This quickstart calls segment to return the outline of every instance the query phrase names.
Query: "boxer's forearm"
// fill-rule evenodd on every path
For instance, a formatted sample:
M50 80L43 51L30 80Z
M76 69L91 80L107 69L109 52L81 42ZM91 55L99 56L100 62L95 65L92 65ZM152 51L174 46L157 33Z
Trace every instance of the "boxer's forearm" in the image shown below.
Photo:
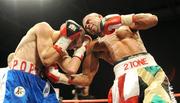
M71 79L69 83L75 85L88 86L90 85L92 80L89 79L87 75L79 74L75 74L77 75L73 75L72 74Z
M57 63L61 68L62 70L68 74L75 74L78 70L80 66L81 62L81 60L79 58L75 57L66 56L61 58L63 60L58 60Z
M158 21L158 19L156 15L153 15L149 13L141 13L133 15L133 22L135 23L129 26L133 29L140 30L144 30L152 27L156 25L157 25Z

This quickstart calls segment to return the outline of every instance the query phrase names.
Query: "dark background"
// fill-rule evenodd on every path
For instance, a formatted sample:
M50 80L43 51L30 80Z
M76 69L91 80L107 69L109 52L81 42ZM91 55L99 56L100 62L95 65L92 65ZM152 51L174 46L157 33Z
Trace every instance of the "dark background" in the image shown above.
M140 31L142 38L147 49L155 58L158 64L161 65L168 76L173 86L175 93L180 92L180 82L179 78L180 72L179 68L180 66L179 58L180 56L179 52L180 46L179 34L180 28L180 0L0 0L0 66L5 68L6 64L6 59L9 53L14 51L22 37L26 34L27 30L35 24L39 22L45 21L49 23L54 29L59 29L59 27L65 20L70 19L74 20L80 24L83 17L87 14L92 12L96 12L100 13L104 16L108 14L116 14L114 13L122 14L137 13L148 12L154 14L158 16L159 22L157 26L145 31ZM91 86L90 93L94 95L97 98L106 98L107 93L113 82L114 76L112 69L112 66L108 64L103 61L99 61L101 62L100 68ZM75 87L71 86L67 86L60 84L62 85L54 85L61 88L60 94L66 99L72 99L71 90Z

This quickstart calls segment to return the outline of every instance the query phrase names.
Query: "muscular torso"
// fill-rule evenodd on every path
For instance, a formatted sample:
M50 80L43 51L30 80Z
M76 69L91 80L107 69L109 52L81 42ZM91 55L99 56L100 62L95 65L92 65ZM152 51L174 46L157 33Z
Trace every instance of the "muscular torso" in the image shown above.
M24 37L23 37L18 46L16 49L14 58L23 59L21 60L26 60L33 63L34 64L38 67L42 64L41 63L39 55L37 49L37 39L36 41L37 37L35 33L34 33L33 29L30 29Z
M137 31L136 32L132 32L129 27L125 26L122 26L112 34L103 36L104 37L99 37L96 42L95 44L94 42L93 52L95 55L95 56L104 60L111 64L113 64L120 60L124 57L135 54L143 52L146 52L146 50Z

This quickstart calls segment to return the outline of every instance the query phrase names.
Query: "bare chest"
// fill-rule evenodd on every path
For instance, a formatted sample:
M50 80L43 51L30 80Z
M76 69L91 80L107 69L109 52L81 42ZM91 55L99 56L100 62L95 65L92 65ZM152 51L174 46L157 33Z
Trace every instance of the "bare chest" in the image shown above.
M118 40L119 41L117 37L114 35L107 35L101 38L99 38L98 37L97 42L94 49L95 52L98 57L106 61L111 64L113 64L114 58L114 56L115 48L119 47L117 45Z

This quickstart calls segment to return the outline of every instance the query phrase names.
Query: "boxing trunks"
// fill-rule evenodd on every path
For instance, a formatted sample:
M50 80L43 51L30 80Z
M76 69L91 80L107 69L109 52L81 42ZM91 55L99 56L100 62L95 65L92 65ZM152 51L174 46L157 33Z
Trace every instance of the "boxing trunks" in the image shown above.
M114 67L115 78L114 83L111 89L112 94L108 94L110 95L108 97L112 96L113 97L108 99L114 103L176 103L176 101L172 92L171 93L172 87L171 89L169 81L166 75L160 66L158 66L154 59L150 54L146 53L141 53L132 56L126 57L117 63Z
M53 88L50 83L46 80L42 79L41 77L36 74L35 69L35 65L30 62L24 60L16 59L14 59L12 64L11 67L1 68L0 71L0 103L59 103L58 98L57 100L56 94Z

